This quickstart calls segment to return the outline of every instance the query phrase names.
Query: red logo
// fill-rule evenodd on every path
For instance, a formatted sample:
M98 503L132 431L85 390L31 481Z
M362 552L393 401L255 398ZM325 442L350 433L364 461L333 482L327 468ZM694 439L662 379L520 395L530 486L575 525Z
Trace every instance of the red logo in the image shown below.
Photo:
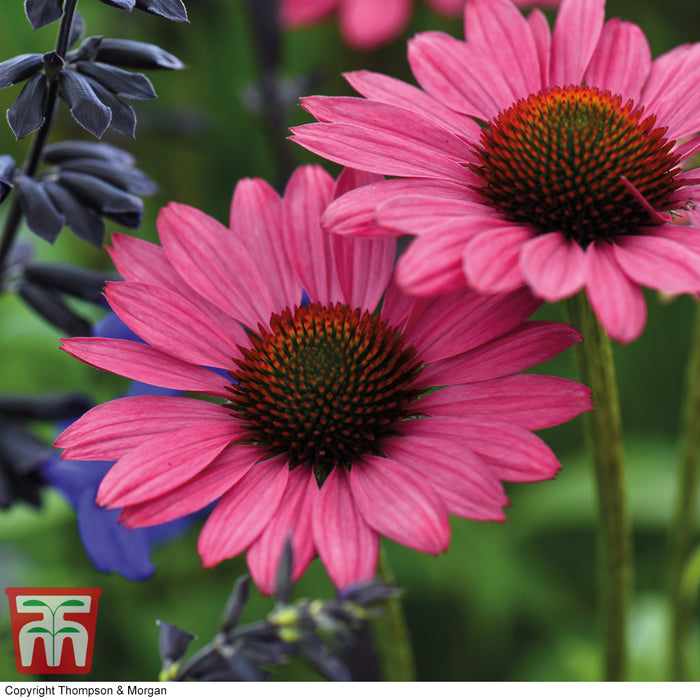
M100 588L10 588L5 589L9 598L11 621L17 671L26 674L84 674L90 671L91 665Z

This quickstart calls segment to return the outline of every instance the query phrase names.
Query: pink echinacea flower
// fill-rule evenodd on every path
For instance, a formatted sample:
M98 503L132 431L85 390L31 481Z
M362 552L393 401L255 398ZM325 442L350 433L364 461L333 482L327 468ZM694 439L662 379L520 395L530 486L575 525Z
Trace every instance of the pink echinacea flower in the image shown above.
M501 521L508 501L501 481L536 481L553 477L560 467L552 451L530 431L559 424L591 408L588 388L561 378L520 373L580 341L580 333L564 323L525 321L539 304L526 289L484 297L466 289L433 301L406 297L392 283L395 240L332 237L322 232L318 220L331 199L379 177L346 170L336 182L318 165L297 169L282 198L262 180L242 180L233 194L229 229L194 208L172 203L158 217L161 246L116 233L110 253L124 281L107 284L106 297L113 310L144 342L91 337L63 340L65 351L95 367L151 384L196 393L196 397L143 396L118 399L93 408L58 437L65 459L118 460L99 486L98 504L122 509L126 526L147 526L172 520L217 501L199 537L199 552L206 567L246 551L252 577L263 592L271 594L284 542L291 531L296 580L317 553L338 588L369 577L375 572L380 534L419 551L436 554L447 549L450 537L449 513L471 519Z
M509 0L469 0L465 14L465 42L436 31L419 34L409 43L408 58L420 88L383 75L367 72L350 73L347 80L363 97L310 97L302 104L320 122L295 128L293 139L313 152L348 166L397 177L350 194L331 205L322 224L335 233L377 234L377 222L387 235L412 234L416 237L397 266L397 284L404 290L418 295L450 292L467 285L483 293L504 292L526 284L537 297L554 303L583 289L608 335L621 342L633 341L642 332L647 318L642 286L670 293L700 292L700 232L696 224L682 225L700 197L698 171L682 171L681 163L700 150L700 44L684 45L652 60L647 40L638 25L617 19L604 21L605 0L562 0L553 31L538 9L525 18Z
M371 50L397 39L409 24L414 0L334 0L281 0L281 19L283 26L296 27L314 24L337 12L342 36L352 48L360 50ZM434 10L448 17L459 17L464 10L465 0L425 0ZM517 0L517 4L521 6L539 5L553 7L560 0Z

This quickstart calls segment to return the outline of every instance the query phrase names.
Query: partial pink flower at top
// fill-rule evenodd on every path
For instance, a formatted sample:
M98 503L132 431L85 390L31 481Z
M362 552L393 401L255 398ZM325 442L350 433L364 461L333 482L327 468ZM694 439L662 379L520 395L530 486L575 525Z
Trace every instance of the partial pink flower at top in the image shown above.
M346 78L365 97L310 97L302 103L320 122L295 128L293 139L313 152L346 165L401 178L380 183L342 198L330 207L323 224L336 233L373 233L377 228L361 227L363 217L380 223L387 234L411 233L417 236L397 267L398 286L415 294L447 293L466 285L485 293L513 290L525 283L540 298L554 303L583 289L608 335L622 343L636 339L647 322L642 285L673 294L700 292L700 231L697 225L679 226L679 212L695 208L700 197L699 171L682 172L679 163L700 150L700 44L683 45L652 61L647 40L638 25L616 19L604 22L605 0L563 0L552 32L539 9L525 18L509 0L470 0L465 13L466 42L436 31L419 34L409 44L408 58L420 89L381 74L354 72Z
M175 519L217 501L199 537L199 552L206 567L245 551L254 582L267 594L272 592L281 551L291 531L296 580L317 553L337 587L370 577L376 569L380 534L423 552L436 554L447 549L451 535L447 513L478 520L502 520L507 500L501 481L536 481L553 477L560 466L551 450L530 431L558 424L591 408L588 388L564 379L520 373L580 341L580 334L566 324L525 321L539 304L526 289L486 297L465 290L434 301L404 297L391 282L396 243L391 239L362 240L326 236L318 222L329 201L353 187L379 178L346 170L337 183L318 165L297 169L282 198L262 180L241 180L234 193L230 229L191 207L171 203L157 219L162 246L115 234L111 254L124 282L109 283L105 294L113 310L144 342L98 338L66 339L65 351L96 367L151 384L196 393L197 397L146 396L118 399L92 409L58 437L67 460L117 460L98 488L98 503L121 511L126 526L149 526Z
M406 28L411 16L414 0L281 0L281 21L284 26L291 27L311 25L323 20L337 12L339 19L341 33L348 45L359 50L371 50L397 39ZM433 9L448 17L459 17L464 10L465 0L425 0ZM560 0L517 0L516 4L523 6L538 5L544 7L552 7L557 5Z

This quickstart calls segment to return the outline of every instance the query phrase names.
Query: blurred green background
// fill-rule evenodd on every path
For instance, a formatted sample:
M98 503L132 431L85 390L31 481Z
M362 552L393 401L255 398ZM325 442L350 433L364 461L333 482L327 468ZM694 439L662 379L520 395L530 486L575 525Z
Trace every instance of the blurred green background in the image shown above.
M506 525L453 520L453 540L448 552L436 559L386 542L387 552L398 583L406 589L404 601L421 680L596 680L600 674L596 615L595 518L592 483L580 419L543 433L563 463L561 474L551 482L507 487L513 504ZM149 74L160 99L134 105L140 118L135 142L108 133L105 139L135 153L139 166L159 183L162 193L147 200L141 235L154 241L156 212L169 200L187 202L226 222L231 193L238 178L257 175L280 186L285 174L279 163L280 148L298 165L314 158L265 126L248 104L258 71L256 44L244 7L240 0L186 0L191 24L179 25L138 12L127 14L93 0L79 3L89 33L157 43L187 63L187 71ZM154 680L159 672L156 619L166 620L199 635L192 649L210 639L234 580L246 569L242 557L205 571L196 553L196 531L155 551L156 574L148 582L136 583L94 572L80 544L74 514L56 494L48 494L40 512L20 505L0 515L0 592L7 586L102 586L95 653L90 680ZM632 680L663 680L666 666L668 561L667 532L674 495L679 407L695 303L686 297L665 304L649 293L649 319L642 337L630 346L615 348L625 429L636 563L635 598L631 620ZM125 389L125 381L95 372L56 350L59 333L33 315L10 294L0 295L0 391L28 393L81 390L102 401ZM339 74L364 67L409 79L404 38L372 54L357 54L344 47L333 21L317 27L284 35L282 74L290 83L310 70L318 77L311 91L330 95L350 92ZM648 34L654 56L700 37L700 5L683 0L609 0L607 14L637 21ZM49 51L54 46L57 24L32 32L19 0L5 0L0 15L0 61L20 53ZM76 262L95 269L111 269L107 255L65 232L52 247L27 234L42 258ZM15 671L6 604L0 601L0 680L27 679ZM459 36L462 23L440 18L418 2L407 36L424 29L442 29ZM297 596L331 596L334 590L317 561L296 587ZM17 144L7 125L0 127L1 149L23 162L31 137ZM62 108L51 140L91 137L74 126ZM575 378L572 351L537 370ZM693 633L693 677L700 681L700 629L696 615ZM270 609L271 601L255 597L244 619L258 619ZM288 126L308 121L307 114L292 105L284 120ZM301 664L284 671L280 678L316 678ZM4 113L19 92L18 86L0 91L0 107ZM546 306L538 314L539 318L562 319L561 308Z

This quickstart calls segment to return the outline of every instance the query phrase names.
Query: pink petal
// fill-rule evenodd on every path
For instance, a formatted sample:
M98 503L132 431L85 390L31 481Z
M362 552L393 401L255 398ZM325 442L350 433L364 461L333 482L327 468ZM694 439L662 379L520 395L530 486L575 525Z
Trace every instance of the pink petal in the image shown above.
M374 49L397 38L406 27L410 18L412 9L411 0L382 0L381 6L377 5L376 0L353 0L349 2L341 2L339 6L339 18L342 34L350 46L356 49L365 51Z
M193 426L169 433L160 434L140 444L116 462L101 482L97 496L97 503L114 508L150 500L165 493L182 484L200 472L209 464L233 441L238 437L238 426L233 419L230 424L220 423Z
M185 391L190 391L217 396L226 397L230 395L226 387L228 383L224 378L211 371L173 357L161 351L139 342L98 337L62 339L62 348L69 354L90 365L134 380L161 387Z
M549 27L549 23L545 15L537 8L530 13L527 20L536 46L540 68L540 83L542 87L546 87L549 83L549 79L551 52L551 32Z
M284 211L285 240L289 257L296 272L312 301L326 304L331 302L344 301L336 270L332 241L320 226L321 215L329 202L334 185L333 178L319 166L306 166L296 170L288 182L283 199Z
M213 567L222 560L236 556L254 542L271 520L285 492L289 474L289 465L283 457L279 456L257 464L251 469L226 493L221 497L205 524L200 534L198 545L198 551L205 567Z
M631 98L638 106L642 89L651 68L651 52L646 38L642 30L635 24L614 18L605 23L597 46L586 71L585 80L587 85L609 90L614 94L622 95L624 103Z
M358 93L372 100L385 103L410 110L429 118L470 142L477 142L480 136L481 128L473 119L447 109L439 102L419 88L392 77L369 71L363 70L344 74L347 81Z
M451 386L433 392L412 404L413 411L431 416L448 416L459 417L468 416L483 417L517 425L528 430L537 430L561 424L592 408L591 401L591 391L583 385L563 378L531 374L517 374L484 382Z
M282 223L283 218L281 198L267 182L258 178L253 179L247 178L239 181L235 189L230 208L230 228L245 245L254 260L258 263L262 276L269 287L273 302L274 309L279 312L288 307L292 308L300 303L302 292L301 283L294 272L285 248L281 243L283 240Z
M586 258L584 250L574 241L567 240L563 234L556 232L534 237L523 245L520 257L520 265L525 281L537 296L549 302L555 302L573 295L583 287L585 280Z
M562 0L558 12L552 37L550 75L549 86L557 86L580 85L587 67L598 42L604 22L605 8L605 0Z
M241 237L245 232L233 232L199 210L180 204L171 203L159 213L157 225L160 237L168 259L181 277L193 288L211 302L250 328L257 328L258 322L266 323L274 307L268 286L263 280L257 265L245 246Z
M458 17L462 14L465 2L465 0L428 0L428 4L440 13L448 17Z
M524 322L513 331L488 343L460 355L433 363L423 369L416 382L419 386L444 386L453 384L484 381L517 373L550 359L577 342L581 342L582 336L577 330L565 324L554 322L536 322Z
M423 437L439 437L453 441L487 459L499 479L518 482L530 482L553 478L560 468L560 464L551 450L538 436L519 426L477 417L461 418L437 417L416 420L411 427L412 434Z
M168 522L183 516L194 513L212 503L237 483L257 462L264 458L262 448L252 445L230 445L201 471L184 483L157 497L134 505L125 506L120 515L120 520L126 527L146 527Z
M449 219L442 223L434 226L414 240L398 261L396 271L397 284L408 293L422 296L446 293L463 288L466 284L463 271L462 258L466 243L480 230L493 225L493 218L486 216Z
M308 567L315 553L314 539L312 529L312 517L314 501L319 490L311 469L300 466L289 473L286 489L269 524L248 549L246 558L251 576L263 595L270 595L274 594L277 572L281 556L289 536L293 552L292 581L297 580Z
M379 547L379 536L367 523L360 514L355 501L350 478L343 467L335 467L322 486L314 504L313 519L313 528L314 540L321 559L331 579L336 587L341 589L355 582L371 578L376 571Z
M408 58L414 75L421 86L433 97L454 111L488 121L494 118L499 112L513 104L521 95L515 95L500 70L496 70L488 57L482 55L477 49L442 32L421 32L408 42Z
M382 319L386 320L390 326L398 330L402 330L407 320L412 313L415 306L427 303L426 301L403 293L396 284L395 279L392 278L387 287L382 305L381 312Z
M332 194L330 199L334 200L353 190L375 184L380 183L385 181L384 177L380 175L350 168L344 168L336 180Z
M510 87L514 96L525 97L540 90L542 86L540 67L536 44L529 26L521 12L508 0L471 0L466 4L465 17L465 35L467 42L480 52L489 56Z
M457 219L463 219L470 216L487 215L490 210L481 204L467 199L471 194L465 187L461 193L462 197L458 199L450 191L446 196L441 192L431 195L410 192L390 198L379 205L376 213L379 224L387 229L419 234L430 228L441 225L447 225L448 220ZM454 221L453 226L459 223Z
M225 368L232 368L232 358L241 356L237 345L249 345L248 336L239 324L231 324L225 332L185 298L162 287L134 282L112 282L107 284L105 296L112 309L138 336L155 348L190 363ZM235 328L235 334L229 334Z
M90 460L115 460L156 434L176 431L196 425L223 423L230 426L233 418L231 412L221 406L197 399L181 397L161 396L136 396L117 399L95 406L68 427L55 441L55 447L65 448L63 459Z
M437 554L446 550L450 540L450 527L445 505L430 486L428 478L420 478L391 460L380 457L366 456L363 460L353 465L350 475L350 482L356 507L368 525L379 533L406 546L426 553Z
M496 221L489 228L470 239L463 248L463 273L470 287L481 293L493 293L511 291L523 285L523 278L518 259L523 245L532 238L533 232L528 226L498 226Z
M283 25L291 27L312 24L323 19L331 13L336 7L340 0L281 0L280 12Z
M410 470L417 479L425 478L428 473L431 487L446 505L448 512L467 519L505 521L502 510L509 502L502 485L489 465L476 455L451 441L436 437L418 437L410 435L385 440L382 447L389 459Z
M360 98L334 98L349 100L354 99L358 100L351 123L338 121L302 125L291 129L293 135L290 139L318 155L353 168L381 174L410 177L445 177L459 183L468 178L467 170L458 163L459 157L454 153L456 137L442 127L409 110ZM304 98L301 102L302 106L325 115L326 110L319 110L319 98ZM467 144L462 144L463 151L461 161L469 156ZM441 135L446 142L444 146L440 142Z
M528 318L541 305L526 288L522 288L514 292L494 295L482 295L470 290L437 298L421 310L420 316L411 319L404 331L406 343L415 347L422 363L435 362L465 352L510 332Z
M631 281L621 268L611 244L598 244L594 242L589 245L586 252L587 261L586 288L588 299L601 324L610 337L622 343L627 343L637 338L643 330L646 319L646 307L643 294L638 284Z
M700 255L681 243L657 234L653 236L620 236L613 248L617 262L630 279L639 284L669 293L700 293Z

